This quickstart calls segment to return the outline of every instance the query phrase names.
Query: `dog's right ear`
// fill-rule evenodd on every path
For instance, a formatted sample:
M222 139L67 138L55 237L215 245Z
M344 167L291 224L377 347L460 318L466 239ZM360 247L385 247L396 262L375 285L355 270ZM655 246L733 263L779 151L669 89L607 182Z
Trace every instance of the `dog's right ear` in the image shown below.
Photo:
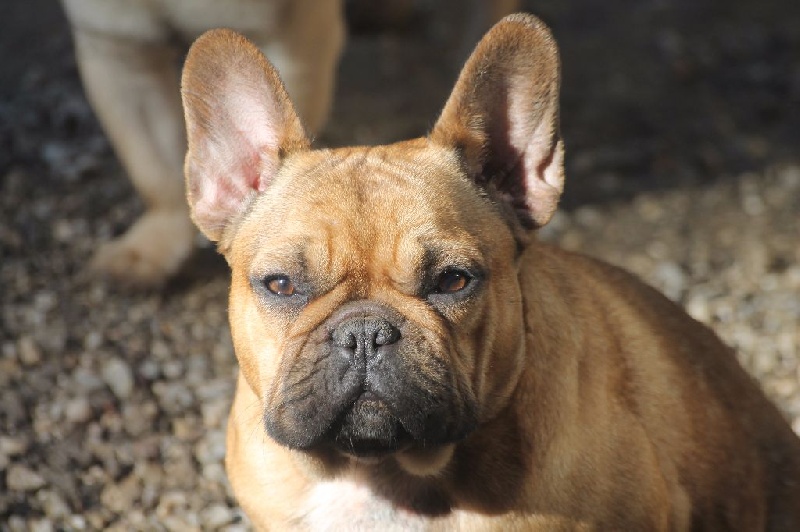
M268 186L280 166L283 157L292 152L309 148L310 143L277 72L257 47L242 36L230 30L211 30L197 39L188 53L183 72L181 87L187 131L188 149L184 167L188 198L193 220L199 229L212 241L220 241L228 223L244 210L251 199Z

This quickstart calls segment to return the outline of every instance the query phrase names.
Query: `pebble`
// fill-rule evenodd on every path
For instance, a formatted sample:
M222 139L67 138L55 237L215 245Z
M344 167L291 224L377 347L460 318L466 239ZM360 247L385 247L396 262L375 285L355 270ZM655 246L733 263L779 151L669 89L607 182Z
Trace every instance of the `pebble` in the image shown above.
M117 398L124 401L130 397L134 387L134 380L132 371L129 365L120 358L112 358L106 362L102 369L102 373L103 379Z
M67 420L76 423L81 423L86 421L92 417L92 410L89 401L86 397L78 397L68 400L64 408L64 415Z
M141 483L139 478L134 474L130 474L122 482L107 485L101 492L100 499L103 505L114 513L122 513L132 506L138 500L141 489Z
M195 447L195 458L202 464L221 462L225 457L226 443L226 436L224 430L211 430L204 435Z
M88 528L86 519L84 516L74 514L65 519L65 530L84 530Z
M45 513L49 518L58 520L64 518L70 514L70 508L66 502L57 491L48 489L37 492L37 499L43 508Z
M8 469L6 477L6 484L9 490L13 491L28 492L35 491L46 485L45 479L35 471L23 465L17 464L13 464Z
M204 509L200 515L200 520L203 524L204 528L214 530L229 524L235 519L236 515L230 507L220 504L214 504Z
M188 503L187 497L185 493L180 491L167 491L161 496L156 510L156 514L159 518L164 519L185 509Z
M201 407L203 423L206 429L210 429L222 427L224 425L227 418L230 407L230 399L224 398L216 400L204 402Z
M162 373L167 379L174 380L182 376L184 371L184 367L183 363L179 360L167 360L162 366Z
M674 301L679 301L686 288L686 276L681 267L677 263L666 261L658 264L653 274L653 278L665 295Z
M179 381L173 381L167 382L163 381L159 381L153 384L152 390L158 399L160 408L170 414L178 414L190 407L194 404L194 397L190 389L183 383Z
M243 524L234 524L232 525L228 525L221 529L221 532L248 532L253 528Z
M46 519L34 519L29 521L27 525L29 532L51 532L55 530L52 522Z
M22 437L0 436L0 455L11 457L19 456L26 452L29 447L29 443L27 439Z
M22 337L18 341L18 347L19 359L22 364L26 366L34 366L40 364L42 357L41 350L32 336L27 335Z
M104 387L104 382L97 374L97 373L87 368L79 367L72 372L72 379L75 384L76 389L81 391L86 394L90 394Z
M151 399L142 403L136 404L124 404L122 408L122 424L126 432L130 435L136 437L144 434L153 428L153 421L158 414L158 407Z

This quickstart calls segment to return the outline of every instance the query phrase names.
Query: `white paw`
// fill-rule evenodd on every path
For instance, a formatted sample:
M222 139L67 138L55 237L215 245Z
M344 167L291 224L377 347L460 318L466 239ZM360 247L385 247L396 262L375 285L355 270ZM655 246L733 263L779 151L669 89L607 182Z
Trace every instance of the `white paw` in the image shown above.
M140 287L156 286L162 284L177 271L193 249L195 231L186 211L148 211L123 235L113 241L103 244L96 252L91 262L92 270L125 285Z

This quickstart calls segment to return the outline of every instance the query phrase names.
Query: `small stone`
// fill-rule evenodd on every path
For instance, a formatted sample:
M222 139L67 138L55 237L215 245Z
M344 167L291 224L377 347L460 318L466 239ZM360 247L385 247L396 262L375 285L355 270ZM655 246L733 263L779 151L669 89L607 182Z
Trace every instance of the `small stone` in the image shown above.
M163 519L161 523L167 530L169 532L199 532L200 528L190 520L192 516L188 515L170 516Z
M217 462L221 462L225 458L226 444L225 432L222 430L212 430L207 432L195 447L195 458L202 464Z
M0 436L0 455L4 455L8 457L12 457L20 455L27 451L29 444L27 440L20 437Z
M220 529L220 532L247 532L252 529L246 525L242 524L233 524L224 527Z
M178 440L185 441L195 441L202 433L202 427L196 417L192 416L187 416L185 417L175 418L172 423L173 433Z
M151 353L156 359L163 360L168 360L172 353L172 351L167 343L162 340L154 340L151 346Z
M93 330L86 334L84 338L83 344L85 349L89 351L93 351L99 348L103 343L103 336L99 331Z
M139 375L146 380L151 381L155 380L159 377L160 373L160 369L159 365L155 360L151 359L147 359L140 364L138 371Z
M603 217L600 211L595 208L587 206L583 206L576 210L574 214L574 218L577 222L577 223L585 228L595 227L602 223Z
M231 508L225 505L219 504L215 504L203 510L200 515L202 524L208 529L217 529L230 523L235 519L235 515Z
M53 238L60 242L68 242L75 237L75 233L69 220L63 219L58 219L53 223L52 230Z
M127 433L134 437L139 436L152 429L153 421L158 413L158 406L153 402L149 400L138 404L125 404L122 408L122 423L124 428Z
M64 415L67 420L76 423L81 423L86 421L92 417L92 411L90 403L86 397L79 397L68 400L64 408Z
M133 390L134 384L133 374L129 365L119 358L112 358L106 362L102 370L103 379L117 398L121 400L125 400L129 398Z
M46 482L39 474L25 466L18 464L14 464L9 467L6 478L6 483L9 490L25 492L35 491L44 486Z
M58 492L51 490L40 490L37 494L37 498L42 506L47 517L51 519L62 519L70 514L70 508Z
M56 307L58 303L58 298L55 292L49 291L40 291L34 297L34 307L42 313L48 312Z
M185 493L178 491L169 491L162 494L156 509L156 514L160 519L164 519L185 509L187 505L187 499Z
M54 529L53 524L49 520L45 519L33 519L28 522L28 532L52 532Z
M179 381L172 381L168 382L160 381L153 384L152 389L158 399L161 409L171 415L179 414L187 408L192 406L194 402L194 397L190 389L183 383Z
M655 281L667 297L674 301L679 301L686 287L686 276L681 267L673 262L665 261L658 264L653 275Z
M222 427L227 417L230 407L229 400L225 399L220 400L216 400L204 403L201 407L201 411L204 425L206 429L218 428Z
M643 220L652 223L659 221L664 217L665 213L663 206L658 200L648 195L641 195L634 203L635 208Z
M103 513L95 511L87 513L84 517L88 525L87 528L94 530L102 530L106 528L107 520Z
M202 477L210 481L220 484L226 484L228 480L224 465L220 462L213 462L213 463L202 464Z
M685 306L687 311L694 319L704 323L709 323L710 317L711 316L708 303L706 299L702 297L693 297L687 301Z
M164 363L162 367L162 372L165 377L171 380L177 379L182 375L184 371L184 367L182 362L178 360L169 360Z
M113 512L120 514L128 510L139 497L141 490L141 486L139 478L134 474L129 474L121 483L107 485L101 493L100 500L104 506Z
M796 188L800 187L800 166L788 166L780 171L780 180L783 186L790 190Z
M65 528L67 530L83 530L87 529L87 522L84 516L76 514L73 514L66 518L64 522Z
M77 367L72 374L72 378L78 390L79 391L85 394L89 394L103 388L104 384L102 380L93 372L86 368L82 367Z
M33 337L27 335L22 337L18 341L18 349L19 359L22 364L26 366L34 366L40 364L42 356L40 348L36 343Z

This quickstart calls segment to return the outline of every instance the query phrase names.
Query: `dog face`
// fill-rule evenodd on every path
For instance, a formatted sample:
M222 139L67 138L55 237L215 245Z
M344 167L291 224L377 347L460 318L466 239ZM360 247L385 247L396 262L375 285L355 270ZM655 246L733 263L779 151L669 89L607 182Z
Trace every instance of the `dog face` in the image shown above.
M475 425L479 412L478 395L498 396L495 383L482 383L476 367L485 353L485 322L496 297L519 301L513 268L514 242L511 232L461 177L452 154L425 141L392 147L390 160L385 149L307 153L289 158L271 186L255 200L228 253L235 276L230 308L239 357L256 367L246 372L251 387L265 400L265 424L271 436L285 445L306 450L324 442L356 455L394 451L415 443L439 445L463 438ZM499 371L498 382L507 383L514 378L516 339L503 346L509 360Z
M546 28L533 17L515 16L494 27L470 59L429 137L385 146L313 151L273 68L250 43L230 31L214 31L197 40L187 60L182 85L189 140L186 168L188 195L195 223L224 253L232 269L230 316L235 348L245 380L262 403L265 430L278 444L312 453L334 452L361 459L397 455L407 471L429 474L433 471L407 457L448 448L505 406L519 378L524 356L523 300L517 278L517 258L528 237L526 230L548 222L562 188L562 147L557 128L558 67L555 46Z

